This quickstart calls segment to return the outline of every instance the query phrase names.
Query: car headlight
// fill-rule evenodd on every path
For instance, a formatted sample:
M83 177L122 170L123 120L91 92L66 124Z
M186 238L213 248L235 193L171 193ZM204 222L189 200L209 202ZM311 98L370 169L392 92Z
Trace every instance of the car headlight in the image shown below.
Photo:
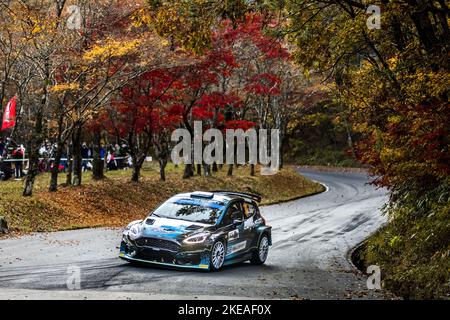
M138 238L140 234L140 231L139 224L135 224L130 228L128 232L128 237L129 235L130 239L134 240Z
M191 244L203 243L210 235L209 233L199 233L201 234L196 234L189 237L183 240L184 243Z

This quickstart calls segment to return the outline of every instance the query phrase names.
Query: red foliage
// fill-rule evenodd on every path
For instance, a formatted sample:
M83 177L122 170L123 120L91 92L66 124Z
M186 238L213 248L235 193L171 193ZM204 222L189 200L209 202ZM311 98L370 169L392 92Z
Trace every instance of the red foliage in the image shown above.
M371 165L373 173L381 178L375 180L376 185L392 188L405 181L426 181L423 185L433 185L429 181L443 179L450 174L450 152L449 145L450 127L441 120L450 118L450 110L446 104L437 103L433 105L429 104L407 105L401 104L392 106L402 121L386 121L382 130L382 134L369 134L356 145L356 156L363 162Z
M281 79L274 75L266 73L262 73L253 77L250 81L246 87L247 91L257 95L275 95L275 96L280 94L280 89Z
M239 92L248 95L262 95L267 96L280 94L281 79L274 74L266 72L257 73L253 72L250 77L244 72L237 73L234 71L242 71L243 57L237 56L236 46L243 48L254 48L245 59L266 61L272 59L290 59L287 51L277 39L263 34L264 21L260 15L249 15L235 27L228 21L223 22L223 27L214 32L212 49L203 56L198 58L192 63L172 68L154 70L143 74L131 84L122 89L119 100L112 103L109 112L102 115L97 121L97 125L103 125L110 131L125 136L131 132L138 133L143 131L154 132L165 128L176 127L182 122L187 127L192 126L192 121L199 120L206 121L205 126L246 130L257 125L253 122L244 120L232 120L242 106L244 97L235 94ZM241 78L230 80L234 85L222 86L224 80L236 75ZM239 88L233 88L237 80Z
M117 133L124 137L128 136L131 132L138 134L144 131L151 133L156 133L163 129L177 126L181 119L181 111L179 105L174 104L170 104L173 99L171 92L171 86L174 81L173 75L170 69L160 69L149 72L143 74L131 84L123 88L120 95L120 100L111 102L111 109L106 113L101 116L100 120L108 131Z
M256 123L254 122L249 121L245 120L230 120L232 121L227 121L225 126L227 130L228 129L235 129L233 130L241 129L245 131L256 126Z

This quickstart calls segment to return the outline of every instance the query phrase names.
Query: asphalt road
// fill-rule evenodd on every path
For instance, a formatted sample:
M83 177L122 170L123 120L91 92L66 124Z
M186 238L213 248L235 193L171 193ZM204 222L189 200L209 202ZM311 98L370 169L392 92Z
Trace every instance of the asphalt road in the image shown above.
M348 251L386 222L385 217L381 215L379 209L387 200L386 191L367 185L368 179L364 174L305 171L301 173L326 185L327 192L283 204L261 207L262 213L273 227L273 242L266 265L256 266L245 263L227 268L217 273L207 273L198 271L174 270L151 267L134 267L117 258L121 232L117 229L91 229L31 235L0 241L0 299L22 298L67 299L238 299L246 298L269 299L279 298L288 299L386 299L384 292L367 289L365 276L357 271L347 258ZM74 271L80 270L80 290L68 290L67 281Z

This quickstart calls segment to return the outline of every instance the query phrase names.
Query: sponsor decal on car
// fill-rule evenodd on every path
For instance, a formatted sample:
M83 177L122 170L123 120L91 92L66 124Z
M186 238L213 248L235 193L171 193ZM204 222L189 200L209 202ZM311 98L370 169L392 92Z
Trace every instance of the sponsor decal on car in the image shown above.
M235 230L233 230L228 233L228 241L232 241L238 239L239 237L239 230L237 229Z
M242 250L246 248L247 241L243 241L234 245L228 246L227 251L227 255L232 254L238 251Z
M255 222L255 225L257 225L263 224L263 219L261 218L257 218L259 219L255 220L254 224Z

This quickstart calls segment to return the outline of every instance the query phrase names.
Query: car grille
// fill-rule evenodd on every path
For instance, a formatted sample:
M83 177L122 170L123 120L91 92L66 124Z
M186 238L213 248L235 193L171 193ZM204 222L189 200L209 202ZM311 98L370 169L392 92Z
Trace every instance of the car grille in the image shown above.
M161 262L166 263L176 263L176 259L175 254L168 251L154 251L150 249L144 249L140 251L139 251L136 257L140 259L151 261Z
M180 246L176 243L172 241L156 238L143 237L135 240L137 246L146 247L151 247L172 251L179 251Z

